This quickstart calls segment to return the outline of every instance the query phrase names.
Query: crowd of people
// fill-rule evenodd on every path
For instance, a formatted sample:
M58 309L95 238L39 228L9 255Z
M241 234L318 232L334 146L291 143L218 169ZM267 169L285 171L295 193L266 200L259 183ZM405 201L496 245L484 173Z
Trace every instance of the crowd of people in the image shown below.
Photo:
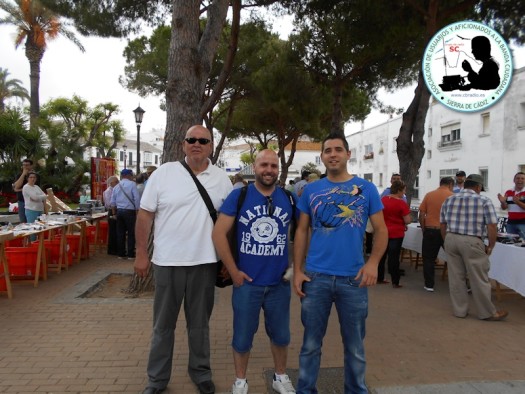
M406 185L399 174L393 174L390 185L380 196L374 184L347 171L350 155L349 143L341 135L330 135L322 141L321 159L327 171L322 176L306 171L288 185L279 185L279 159L273 150L261 150L253 163L255 182L248 184L239 173L232 181L224 171L211 163L212 138L209 130L198 124L188 129L183 143L184 161L166 163L134 178L132 170L126 169L108 179L103 197L110 223L108 252L124 259L134 259L134 269L138 276L145 277L153 270L155 289L153 308L153 331L147 367L148 383L142 394L156 394L165 390L171 378L176 327L180 309L184 307L189 348L188 374L201 394L215 393L210 358L209 321L213 310L218 259L222 262L232 281L233 334L232 339L234 378L231 390L233 394L249 393L248 368L254 336L258 329L260 311L264 310L264 324L274 362L273 390L279 394L315 393L321 362L321 349L333 303L338 316L344 351L344 393L366 393L364 341L368 311L368 287L389 282L384 278L387 266L393 288L400 289L403 272L399 267L401 247L406 229L412 218L406 198ZM460 318L468 316L470 291L478 318L487 321L501 321L509 314L497 309L492 302L488 275L489 257L495 245L498 219L492 201L482 194L485 180L479 175L458 171L455 178L441 178L439 187L425 195L419 208L419 222L423 236L422 246L424 291L434 292L434 267L441 246L448 255L449 287L453 315ZM46 195L38 186L38 175L32 171L32 162L26 159L12 187L19 193L22 221L32 221L42 210ZM514 178L515 187L498 196L502 209L510 210L506 230L525 238L525 174L518 172ZM299 377L295 388L287 372L288 346L290 342L290 302L292 290L300 298L303 341L299 356ZM152 257L147 247L152 236L154 245Z

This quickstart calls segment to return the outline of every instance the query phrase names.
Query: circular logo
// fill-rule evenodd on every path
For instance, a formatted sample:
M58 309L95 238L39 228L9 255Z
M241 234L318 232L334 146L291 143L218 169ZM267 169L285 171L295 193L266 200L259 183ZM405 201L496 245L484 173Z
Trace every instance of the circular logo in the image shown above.
M463 112L473 112L480 111L496 103L506 92L511 82L513 69L511 51L504 39L493 29L481 23L470 21L463 21L446 26L433 36L425 50L423 60L423 76L428 89L437 100L450 109Z
M257 242L265 244L270 242L274 240L278 233L278 224L273 218L269 217L261 217L256 220L252 225L250 231L253 237Z

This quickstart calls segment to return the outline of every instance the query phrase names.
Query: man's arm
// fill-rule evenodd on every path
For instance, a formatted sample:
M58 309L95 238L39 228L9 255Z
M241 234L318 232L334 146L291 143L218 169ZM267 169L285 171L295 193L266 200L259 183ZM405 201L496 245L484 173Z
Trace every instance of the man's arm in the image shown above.
M497 197L500 202L501 209L506 210L508 208L508 204L506 200L506 193L503 195L499 193L498 192Z
M301 212L297 226L294 239L294 249L293 253L294 259L294 267L293 284L295 293L300 297L304 297L305 293L302 290L303 282L311 280L304 274L304 264L308 242L308 235L310 220L310 215Z
M244 284L244 280L253 281L250 277L238 269L229 243L228 235L233 227L236 219L234 216L229 216L221 213L216 222L212 234L212 239L218 254L223 263L226 267L232 279L234 286L238 287Z
M156 213L147 211L141 208L138 212L135 229L136 247L136 257L134 265L134 270L138 275L140 277L145 277L148 273L150 262L148 252L148 243L155 214Z
M22 191L23 186L25 178L28 172L24 167L20 176L15 182L13 185L13 189L15 192L19 192Z
M488 240L488 245L486 246L486 250L487 256L491 254L496 242L497 238L497 224L488 224L487 226Z
M356 276L356 279L361 278L360 287L376 285L377 279L377 269L380 261L386 249L388 241L388 231L384 220L383 211L381 210L370 216L370 220L374 230L374 239L372 251L365 265L361 268Z

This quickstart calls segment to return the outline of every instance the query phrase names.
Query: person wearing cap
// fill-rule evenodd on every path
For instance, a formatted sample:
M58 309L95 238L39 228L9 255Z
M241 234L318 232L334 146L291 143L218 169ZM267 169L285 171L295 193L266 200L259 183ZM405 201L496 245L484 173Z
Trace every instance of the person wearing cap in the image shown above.
M453 193L457 193L464 189L464 185L465 180L466 176L466 173L463 171L461 170L456 173L456 183L453 189Z
M507 190L504 195L499 194L497 195L503 210L508 210L508 218L506 226L506 232L510 234L518 234L520 238L525 240L525 173L519 172L514 175L514 182L515 186L514 189Z
M140 206L140 197L135 183L133 180L133 171L129 169L123 169L121 172L121 181L113 190L111 198L111 204L112 213L116 218L117 247L118 257L122 259L135 258L135 227L137 212Z
M473 299L479 320L496 321L506 319L508 311L497 310L491 300L491 286L488 275L490 264L489 257L496 243L498 218L492 201L479 193L484 190L483 185L483 177L478 174L471 174L466 178L463 190L447 198L443 204L440 214L440 220L441 234L444 240L444 247L447 257L450 296L454 315L460 318L465 318L469 310L469 297L466 279L468 274ZM488 238L488 245L484 243L483 238L486 234Z

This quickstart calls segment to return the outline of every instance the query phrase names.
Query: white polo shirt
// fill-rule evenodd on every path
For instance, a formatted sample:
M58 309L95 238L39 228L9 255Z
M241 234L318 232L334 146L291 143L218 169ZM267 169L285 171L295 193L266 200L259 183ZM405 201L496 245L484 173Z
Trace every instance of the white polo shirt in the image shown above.
M147 211L155 213L154 244L153 263L162 266L190 266L213 263L218 260L211 236L213 228L213 223L208 210L190 174L179 162L169 162L162 165L153 173L149 179L140 203L140 207ZM231 181L225 172L214 165L209 161L207 169L196 176L207 191L217 211L232 189Z

